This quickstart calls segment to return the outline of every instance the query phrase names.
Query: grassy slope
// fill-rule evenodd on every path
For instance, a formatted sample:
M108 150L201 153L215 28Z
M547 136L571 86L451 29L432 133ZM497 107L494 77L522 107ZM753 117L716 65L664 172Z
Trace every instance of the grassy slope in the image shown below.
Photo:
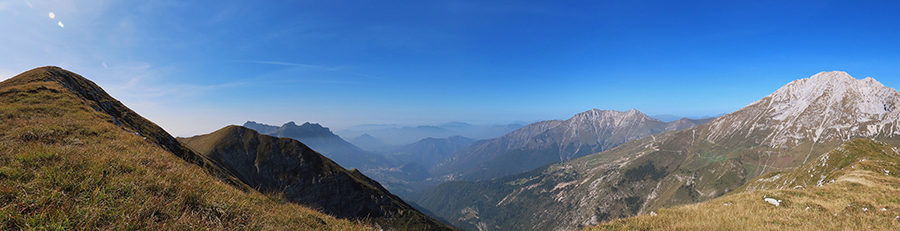
M80 98L56 81L25 81L19 75L0 84L0 230L37 229L69 230L74 229L180 229L248 230L365 230L369 228L350 221L337 219L301 206L273 200L266 196L252 191L244 191L223 182L210 175L208 170L185 161L166 149L167 145L147 142L161 138L138 136L115 125L110 115L95 110L99 104Z
M454 230L453 228L423 214L399 198L389 192L377 182L364 175L357 170L347 170L330 159L314 151L295 139L283 138L260 134L253 130L243 127L231 125L209 134L179 139L183 142L209 158L217 161L244 182L262 192L277 193L287 200L315 208L338 217L360 220L397 230Z
M785 175L795 177L795 184L808 187L787 187L783 189L754 191L731 194L702 203L657 210L658 216L643 215L604 223L588 230L617 230L622 229L645 230L736 230L781 230L785 229L802 230L900 230L900 222L897 217L900 213L900 178L896 177L900 169L900 155L894 147L876 141L857 139L848 142L836 149L825 154L821 157ZM772 178L772 174L768 174L751 181L748 185L764 185L757 182ZM780 206L775 206L764 201L766 197L781 200ZM824 173L826 181L822 186L815 186ZM814 171L817 169L828 169L828 172Z

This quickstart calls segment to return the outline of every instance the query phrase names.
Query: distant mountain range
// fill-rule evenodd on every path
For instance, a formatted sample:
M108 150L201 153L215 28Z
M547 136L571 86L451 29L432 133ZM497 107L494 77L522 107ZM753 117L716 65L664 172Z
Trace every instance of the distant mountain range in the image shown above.
M652 118L655 118L660 120L664 122L670 122L685 118L697 120L715 118L719 117L723 115L726 115L728 113L723 113L718 115L712 116L679 116L668 114L653 115Z
M279 195L289 201L309 206L339 218L352 219L372 219L381 226L399 229L437 230L452 230L448 226L423 214L384 188L377 182L365 176L358 170L349 171L298 141L290 138L280 138L261 134L251 129L238 126L229 126L209 134L180 139L185 143L209 158L215 160L231 173L251 187L264 193ZM304 135L317 134L321 137L328 137L321 128L307 124L297 127L289 123L274 132L282 134L298 135L297 131L305 131Z
M811 77L791 82L773 93L739 110L693 128L653 135L624 144L603 152L539 168L525 173L479 182L448 182L418 196L416 201L459 227L470 229L477 227L497 227L502 230L570 230L612 219L646 213L662 208L705 201L736 190L750 179L774 171L789 171L854 138L874 139L892 145L900 144L900 128L897 122L900 117L900 93L870 78L856 79L843 72L822 72Z
M391 145L385 143L379 139L367 134L363 134L354 138L349 142L365 150L376 152L386 152L397 148L397 146Z
M280 137L293 138L307 145L313 149L334 160L338 163L349 168L370 169L394 165L386 158L380 154L364 150L344 140L340 137L334 134L328 129L318 124L306 122L301 125L291 122L286 123L281 126L275 126L258 123L251 121L247 121L243 125L260 133Z
M362 216L358 222L335 218L304 206L272 199L254 190L227 168L223 159L211 159L181 143L160 127L128 108L90 80L58 67L41 67L22 73L0 83L0 133L0 202L2 214L0 230L135 230L197 229L215 230L269 229L274 230L371 230L375 225ZM364 192L356 188L346 188L341 195ZM397 227L422 227L412 218L412 222ZM326 190L330 185L317 185L318 190ZM410 210L408 217L419 216ZM362 203L374 201L356 201Z
M193 229L226 230L255 229L290 230L455 230L441 220L468 230L683 229L697 230L720 229L897 229L900 174L900 93L871 78L856 79L843 72L823 72L788 84L737 111L713 119L662 121L636 111L589 110L562 121L540 121L495 138L480 140L458 136L420 139L407 145L389 147L378 153L364 150L344 140L321 125L309 123L274 126L249 121L242 126L228 126L210 134L178 139L122 104L88 79L57 67L41 67L0 82L0 173L1 229ZM435 126L445 130L475 127L461 122ZM354 142L384 143L377 136L360 136ZM341 162L355 166L356 170L343 168ZM417 203L403 202L398 195Z
M426 138L414 143L397 149L389 153L388 156L410 162L417 162L428 168L429 168L448 158L453 152L464 148L476 141L475 139L459 136L451 136L453 137L441 138Z
M501 125L474 125L462 122L449 122L444 124L434 125L409 126L389 125L364 125L356 126L343 130L335 132L344 137L352 137L355 144L361 147L374 147L365 142L357 143L355 138L365 135L370 136L377 139L383 145L376 145L372 150L387 150L376 146L398 147L416 142L425 138L444 138L452 136L461 136L479 139L495 138L521 127L523 126L517 123ZM363 139L360 141L367 141Z
M898 230L897 214L900 209L900 201L887 198L896 198L900 178L897 174L900 170L898 148L881 142L863 139L849 141L789 172L778 172L762 175L750 181L733 193L702 203L649 212L643 215L601 224L584 230L617 230L625 228L631 230L808 230Z
M474 141L473 139L457 136L445 138L426 138L412 144L400 147L387 149L379 153L364 150L344 140L321 125L308 122L298 126L293 122L288 122L281 126L276 126L247 121L243 126L251 129L268 131L264 134L280 137L294 138L342 165L358 169L366 175L375 179L392 192L398 195L404 196L438 185L434 182L425 182L431 175L427 170L437 162L442 161L451 153ZM365 136L359 139L368 139L372 142L378 142L377 138ZM458 123L451 126L463 126Z
M479 141L455 153L448 159L439 164L432 169L432 174L447 179L457 179L474 181L485 180L526 171L554 162L564 161L606 150L626 142L661 132L685 129L707 122L712 119L697 120L683 119L666 123L646 115L635 109L624 112L594 109L578 114L567 120L561 121L554 120L535 123L516 130L498 138Z

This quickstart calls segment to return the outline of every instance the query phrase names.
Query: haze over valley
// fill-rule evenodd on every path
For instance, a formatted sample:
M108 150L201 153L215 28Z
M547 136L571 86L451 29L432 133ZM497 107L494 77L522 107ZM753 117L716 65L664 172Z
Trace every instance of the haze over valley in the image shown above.
M839 1L743 2L593 1L589 2L519 1L289 1L38 1L0 1L0 105L0 230L715 230L900 230L900 50L899 3Z

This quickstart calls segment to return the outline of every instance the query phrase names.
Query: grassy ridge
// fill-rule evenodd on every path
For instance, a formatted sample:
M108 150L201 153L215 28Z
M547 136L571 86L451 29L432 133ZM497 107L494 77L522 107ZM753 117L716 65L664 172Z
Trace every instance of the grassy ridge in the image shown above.
M831 169L823 179L828 179L827 183L817 187L815 181L807 187L788 187L784 189L755 191L731 194L705 202L697 204L658 210L656 216L644 215L607 222L587 230L755 230L900 230L900 179L893 170L900 167L900 155L894 147L876 141L857 139L846 143L838 148L823 155L829 157L817 159L788 174L789 176L810 175L812 169ZM764 197L782 201L778 206L766 202ZM817 181L823 172L811 174ZM771 176L765 175L750 182L752 183ZM801 180L793 181L802 186Z
M167 145L148 142L145 136L136 135L118 126L110 115L99 111L90 103L55 81L24 81L18 76L0 83L0 230L138 229L267 230L367 230L372 229L358 223L334 218L301 206L273 200L266 196L252 191L244 191L216 179L205 169L189 163L163 148Z
M364 175L358 170L347 170L330 159L318 153L295 139L283 138L260 134L253 130L239 126L231 125L209 134L179 139L203 155L218 163L249 186L261 192L279 193L285 200L318 209L335 217L366 221L374 226L397 230L455 230L455 229L423 214L396 196L390 193L377 182Z

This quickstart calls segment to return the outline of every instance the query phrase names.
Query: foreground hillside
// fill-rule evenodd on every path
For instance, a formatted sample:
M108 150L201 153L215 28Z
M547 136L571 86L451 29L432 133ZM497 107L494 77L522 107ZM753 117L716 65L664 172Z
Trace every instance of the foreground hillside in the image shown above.
M755 179L744 186L782 188L775 190L750 191L727 195L704 203L659 210L650 215L644 215L605 223L587 230L618 230L622 229L641 230L751 230L900 230L900 177L900 155L897 148L877 141L858 139L850 141L791 172L769 174Z
M248 188L220 169L211 161L183 146L159 127L138 115L108 95L87 79L57 67L42 67L24 73L0 83L0 230L48 230L96 229L105 230L161 229L185 230L189 229L222 230L367 230L371 229L351 221L337 219L302 206L271 199ZM217 176L235 184L231 185L218 180Z
M388 191L377 182L364 175L357 170L348 170L297 140L260 134L252 129L231 125L209 134L180 139L185 143L207 157L219 163L242 182L257 190L266 193L278 194L287 201L309 206L323 212L337 217L371 221L381 227L403 230L453 230L453 228L425 215Z

